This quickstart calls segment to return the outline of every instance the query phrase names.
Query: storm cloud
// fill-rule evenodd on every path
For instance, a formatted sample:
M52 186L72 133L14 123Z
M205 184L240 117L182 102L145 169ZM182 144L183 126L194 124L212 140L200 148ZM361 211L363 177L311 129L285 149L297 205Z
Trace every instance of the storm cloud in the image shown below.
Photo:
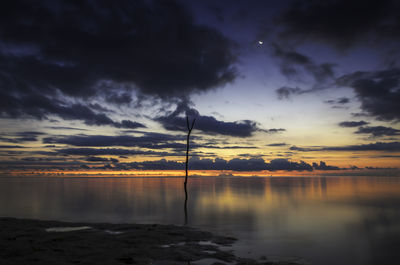
M0 112L3 117L31 117L42 119L55 115L67 120L82 120L88 125L109 125L122 128L138 128L144 125L130 121L116 122L100 111L71 99L103 98L110 104L128 104L131 99L131 92L163 98L179 97L219 87L233 81L236 76L235 62L236 58L232 51L233 43L218 31L207 26L195 24L191 15L185 8L175 1L119 1L110 3L109 1L38 1L33 4L28 1L17 0L3 4L0 13Z
M296 77L300 71L306 71L319 80L334 80L333 64L315 64L309 57L294 50L302 45L319 43L325 46L330 46L338 49L342 52L361 46L367 46L374 49L379 49L379 56L382 63L389 66L389 69L373 72L354 72L340 78L336 83L354 88L357 97L360 101L362 110L368 114L383 120L399 120L399 108L395 108L395 103L399 102L398 75L398 69L391 69L397 65L400 39L400 21L398 17L400 10L400 4L395 0L372 1L354 0L356 1L336 0L320 1L316 0L306 1L295 0L279 14L276 20L279 26L272 38L274 42L278 43L275 47L275 53L282 61L280 66L282 74L288 77ZM315 85L305 89L291 86L282 86L277 91L279 98L287 98L292 95L301 94L314 91L319 89L332 87L332 84L321 86L316 79ZM328 101L329 104L336 104L336 108L340 108L349 101L341 102Z
M128 120L124 120L119 122L113 120L105 114L93 110L84 104L79 103L69 104L62 100L38 94L37 92L29 91L28 93L17 95L13 95L9 93L15 94L15 92L10 92L6 86L1 86L1 80L0 82L0 116L5 117L17 118L26 117L31 117L41 120L48 119L49 115L55 115L65 120L81 120L87 125L107 125L119 128L127 128L131 129L136 128L142 128L147 127L140 123Z
M355 133L358 134L370 134L374 137L389 136L393 136L400 135L400 130L389 127L381 126L368 126L364 127L360 127Z
M340 122L339 125L341 127L356 127L363 126L369 124L369 122L363 121L342 121L344 122Z
M62 144L74 146L97 147L106 147L115 146L130 147L153 148L168 148L167 144L174 144L170 146L176 149L175 141L184 140L183 136L158 133L143 133L145 134L140 136L120 135L111 136L99 135L83 135L61 136L55 136L47 137L43 138L43 143L48 144Z
M334 76L334 64L328 63L317 64L311 58L292 49L283 48L283 47L273 43L273 55L280 59L280 70L283 75L290 79L300 79L301 81L303 75L310 75L314 80L316 84L320 84L326 81Z
M400 6L398 2L393 0L371 1L356 0L352 1L340 0L317 1L319 0L303 1L296 0L278 17L279 24L284 28L280 34L281 38L298 41L310 40L315 41L319 41L328 44L332 44L336 47L342 49L348 48L362 41L367 42L375 42L385 43L389 40L400 40L400 21L397 16L400 12Z
M196 118L195 129L207 133L216 134L239 137L251 137L256 131L264 131L259 128L257 123L255 121L247 120L228 122L217 120L215 117L202 115L194 108L190 107L190 103L186 100L182 100L177 105L175 110L157 118L154 119L163 125L165 129L173 131L180 131L187 132L186 115L192 119ZM277 130L285 130L283 129L274 129Z
M390 69L378 71L358 71L338 78L336 82L338 86L345 86L353 88L354 92L361 103L361 108L366 114L377 118L378 119L386 121L400 121L400 110L399 106L400 98L400 68L390 68Z

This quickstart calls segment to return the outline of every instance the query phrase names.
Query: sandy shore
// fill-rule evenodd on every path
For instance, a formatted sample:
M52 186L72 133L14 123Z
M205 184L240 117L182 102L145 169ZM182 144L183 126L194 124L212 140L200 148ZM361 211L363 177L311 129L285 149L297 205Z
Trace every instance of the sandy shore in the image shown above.
M221 246L230 246L235 240L234 238L219 236L206 232L187 227L168 225L121 224L75 223L7 218L0 218L0 264L94 264L98 265L105 264L164 264L168 265L181 264L290 264L269 261L265 259L259 261L241 258L236 256L230 251L222 250Z

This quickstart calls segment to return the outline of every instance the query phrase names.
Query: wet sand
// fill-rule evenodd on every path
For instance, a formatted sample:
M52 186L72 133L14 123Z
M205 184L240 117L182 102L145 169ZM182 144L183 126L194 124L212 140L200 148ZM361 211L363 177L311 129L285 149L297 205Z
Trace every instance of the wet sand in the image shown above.
M73 223L53 221L45 221L9 218L0 218L0 264L6 265L11 264L96 264L155 264L159 265L190 264L295 264L269 261L264 257L257 261L238 257L224 247L229 246L234 242L234 238L215 235L211 233L183 226L165 225L85 223Z

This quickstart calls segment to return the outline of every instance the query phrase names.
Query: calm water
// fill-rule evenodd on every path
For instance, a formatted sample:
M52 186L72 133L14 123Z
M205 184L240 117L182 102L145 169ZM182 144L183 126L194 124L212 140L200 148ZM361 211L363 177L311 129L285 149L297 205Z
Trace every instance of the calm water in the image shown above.
M263 255L270 257L301 257L311 264L400 264L400 178L376 177L281 177L265 178L251 177L247 178L233 177L215 178L189 178L189 199L188 203L189 225L236 237L241 240L234 246L237 254L257 258ZM105 222L125 222L180 224L184 223L184 207L183 178L13 178L0 178L0 216L74 221Z

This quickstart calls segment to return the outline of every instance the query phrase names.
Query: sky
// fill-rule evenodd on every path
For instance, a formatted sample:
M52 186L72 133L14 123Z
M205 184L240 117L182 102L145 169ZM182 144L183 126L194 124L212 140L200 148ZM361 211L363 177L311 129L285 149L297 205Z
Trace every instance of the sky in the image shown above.
M148 171L159 174L183 174L186 146L186 117L196 120L192 135L189 168L200 174L298 174L323 174L396 171L400 166L400 3L393 1L338 0L318 1L197 0L191 1L124 0L111 2L103 0L64 1L58 0L28 1L16 0L2 4L0 15L0 173L59 173L118 172L144 174Z

